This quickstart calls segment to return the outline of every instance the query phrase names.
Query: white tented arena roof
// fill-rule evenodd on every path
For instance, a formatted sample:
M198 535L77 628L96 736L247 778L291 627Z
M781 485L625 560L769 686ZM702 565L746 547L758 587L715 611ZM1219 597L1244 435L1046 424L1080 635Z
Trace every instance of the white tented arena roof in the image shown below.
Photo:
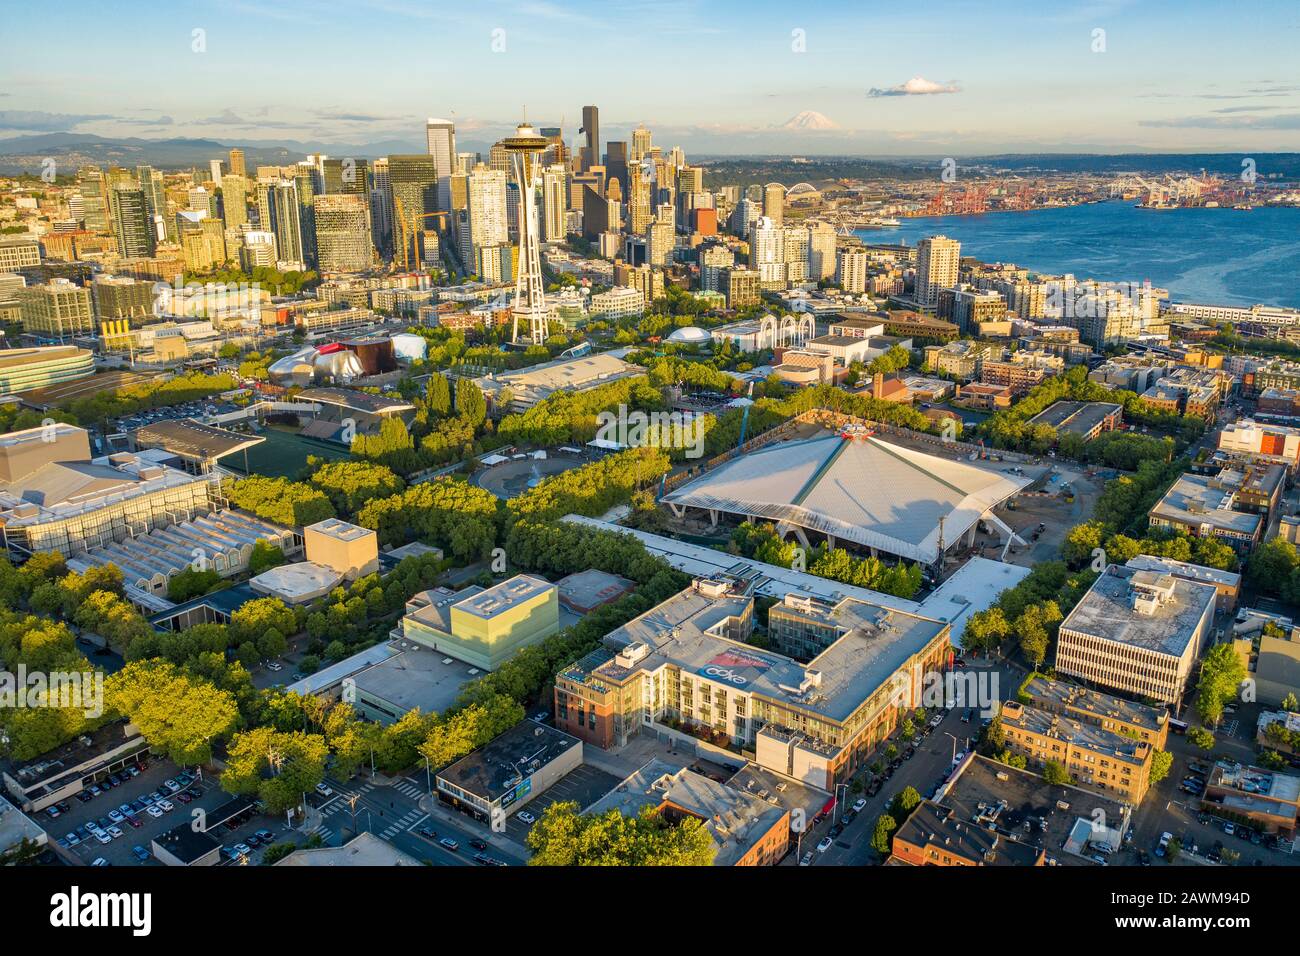
M736 459L665 495L663 501L674 505L713 510L775 522L784 522L897 556L929 563L938 559L939 519L943 521L945 548L970 529L983 514L1030 483L1028 479L894 445L873 437L846 438L835 435L772 445Z

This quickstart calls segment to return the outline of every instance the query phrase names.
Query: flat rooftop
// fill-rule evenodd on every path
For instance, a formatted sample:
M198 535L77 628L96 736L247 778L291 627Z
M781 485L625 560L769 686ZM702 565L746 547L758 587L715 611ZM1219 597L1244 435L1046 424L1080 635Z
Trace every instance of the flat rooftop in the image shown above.
M1132 594L1136 576L1154 574L1111 564L1061 624L1061 628L1076 631L1095 638L1134 646L1177 657L1181 656L1195 636L1198 624L1217 599L1217 590L1212 586L1169 576L1173 595L1148 616L1133 609ZM1143 579L1137 577L1136 584L1143 585Z
M1264 518L1258 514L1234 510L1235 488L1228 486L1217 477L1189 474L1184 474L1178 478L1162 498L1150 511L1151 517L1188 525L1210 525L1215 528L1247 536L1254 536Z
M375 531L335 518L329 518L305 527L303 531L311 531L328 536L342 542L351 542L375 536Z
M1050 785L1041 776L977 755L966 759L956 775L936 795L935 802L956 811L958 818L989 828L1046 851L1050 860L1065 864L1087 863L1067 847L1078 820L1099 820L1119 837L1127 830L1130 818L1129 806L1102 795L1071 785Z
M560 601L568 607L578 611L589 611L601 605L615 600L635 587L635 582L621 576L594 569L590 569L570 574L557 582Z
M308 388L299 393L297 397L298 401L337 406L373 414L393 413L414 410L414 406L399 397L392 397L343 388Z
M725 636L728 624L749 610L753 598L730 591L716 597L693 585L607 635L605 646L619 650L642 644L649 652L628 667L617 656L594 668L591 676L620 682L640 670L652 671L666 664L707 678L712 669L724 667L732 671L732 688L823 714L834 721L844 721L911 657L930 643L948 625L877 605L846 598L831 608L821 608L842 632L838 639L806 665L780 654L736 641ZM815 686L805 686L811 671L821 675Z
M644 370L611 355L599 353L586 356L543 363L525 369L501 373L491 377L513 388L522 388L546 391L567 390L580 390L635 375L644 374Z
M454 704L464 685L475 678L469 673L471 665L452 658L447 664L448 654L396 639L387 646L393 652L376 663L372 663L351 675L357 692L393 704L399 715L417 707L424 713L440 713Z
M265 442L263 436L247 435L201 423L193 419L162 421L143 426L133 432L133 440L137 446L158 447L184 458L212 461L241 450L245 450Z
M363 832L341 847L299 848L274 865L292 867L373 866L423 866L420 861L372 833Z
M1109 416L1123 410L1119 404L1062 400L1055 403L1031 419L1031 424L1046 424L1061 432L1080 434L1087 434L1099 425Z
M1172 559L1146 555L1137 555L1126 563L1127 568L1165 573L1203 583L1230 588L1240 587L1242 577L1240 573L1217 569Z
M1029 843L1022 843L1011 835L1001 833L960 817L957 810L924 800L897 831L894 837L923 848L937 846L942 851L961 858L980 862L984 865L1011 866L1034 866L1043 852L1042 848Z
M679 768L654 758L586 810L595 815L617 809L624 817L635 817L643 807L657 808L667 803L703 820L713 841L715 851L714 866L734 865L785 816L786 809L686 768Z
M478 749L438 773L437 778L492 803L512 790L522 778L526 778L574 747L581 747L580 740L556 729L529 719L525 719Z
M1118 721L1156 733L1164 726L1167 720L1167 712L1160 708L1150 707L1088 688L1039 675L1032 678L1023 688L1023 692L1030 697L1032 706L1082 711L1096 717Z
M457 601L453 605L454 609L490 620L550 591L557 587L544 579L525 574L521 574Z
M1043 737L1059 740L1089 751L1140 764L1149 748L1149 744L1105 729L1093 724L1013 701L1003 703L1001 718L1003 726L1018 729Z

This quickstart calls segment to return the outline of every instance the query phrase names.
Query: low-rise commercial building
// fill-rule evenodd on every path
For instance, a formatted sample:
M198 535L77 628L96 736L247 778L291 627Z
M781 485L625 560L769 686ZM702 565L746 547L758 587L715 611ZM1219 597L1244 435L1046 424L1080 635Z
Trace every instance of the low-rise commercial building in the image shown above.
M1295 834L1297 818L1300 813L1300 777L1233 762L1219 760L1211 772L1201 799L1202 809L1270 833L1279 833L1289 836Z
M713 842L715 866L760 866L777 864L789 850L791 810L726 783L716 781L707 776L654 759L640 768L602 798L586 809L586 814L599 815L615 809L625 817L634 818L647 807L671 823L691 818L700 820L708 831Z
M1054 403L1029 421L1034 425L1045 424L1053 428L1060 434L1077 434L1085 441L1092 440L1104 432L1118 428L1122 420L1122 405L1109 403L1062 400Z
M89 350L71 346L52 346L48 347L12 349L0 350L0 394L19 393L32 389L86 378L94 373L94 355Z
M435 785L439 801L484 822L503 822L507 814L517 812L567 774L582 765L583 745L580 739L532 720L524 720L465 757L436 774Z
M1249 553L1260 541L1266 521L1259 513L1238 509L1238 494L1245 476L1234 470L1226 469L1215 476L1185 474L1179 477L1149 513L1150 524L1154 527L1184 531L1194 537L1217 538L1241 553Z
M1196 660L1210 632L1217 598L1216 588L1168 574L1109 565L1059 627L1055 665L1058 674L1075 676L1100 686L1166 703L1181 702Z

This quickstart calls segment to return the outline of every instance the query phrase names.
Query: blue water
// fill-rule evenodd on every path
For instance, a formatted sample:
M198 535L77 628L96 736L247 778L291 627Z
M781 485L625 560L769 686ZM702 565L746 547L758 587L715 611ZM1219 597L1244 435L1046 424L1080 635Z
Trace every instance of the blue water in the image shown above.
M1020 212L998 212L975 216L927 217L901 220L901 227L857 231L862 240L875 243L901 242L913 245L921 238L940 233L962 241L962 253L987 262L1006 262L1047 274L1072 273L1080 278L1141 283L1149 279L1153 286L1167 288L1174 301L1242 305L1263 304L1300 307L1300 208L1273 207L1242 211L1221 208L1207 209L1141 210L1128 201L1114 201L1074 207Z

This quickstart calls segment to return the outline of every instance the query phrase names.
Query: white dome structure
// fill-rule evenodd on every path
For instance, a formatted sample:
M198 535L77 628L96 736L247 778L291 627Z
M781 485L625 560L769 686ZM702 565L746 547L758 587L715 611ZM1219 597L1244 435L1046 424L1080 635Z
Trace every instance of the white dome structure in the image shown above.
M711 342L711 336L709 332L696 326L686 326L675 330L666 338L667 342L681 344L702 345Z
M408 333L398 333L391 337L395 355L400 360L424 359L427 354L427 341L421 336Z

